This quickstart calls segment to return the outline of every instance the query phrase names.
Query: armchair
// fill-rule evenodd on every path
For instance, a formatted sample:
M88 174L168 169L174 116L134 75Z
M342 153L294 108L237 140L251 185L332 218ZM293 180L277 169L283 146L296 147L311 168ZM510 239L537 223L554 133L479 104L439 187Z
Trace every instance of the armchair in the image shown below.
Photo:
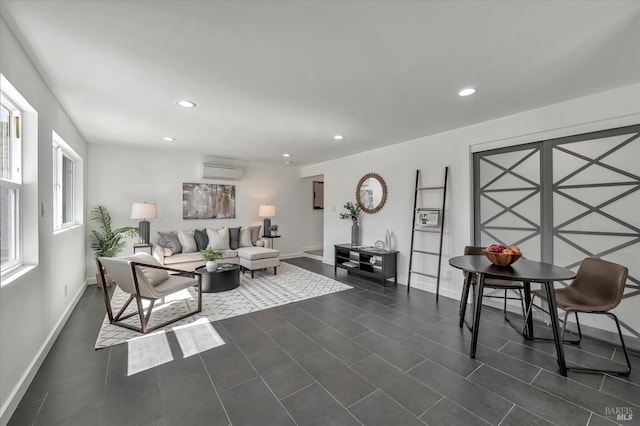
M188 272L160 265L151 255L140 253L127 258L112 258L98 257L96 260L102 283L106 309L110 323L129 329L143 333L150 332L199 312L202 308L202 288L201 275L195 272ZM149 328L149 320L156 300L161 299L168 295L192 286L198 286L198 298L197 309L162 323ZM129 294L129 298L116 315L113 315L110 298L105 283L105 271L109 274L120 289ZM123 322L125 320L139 314L140 327ZM138 311L124 315L125 311L135 298ZM142 301L147 299L150 303L145 312ZM178 272L189 277L172 275L168 272Z

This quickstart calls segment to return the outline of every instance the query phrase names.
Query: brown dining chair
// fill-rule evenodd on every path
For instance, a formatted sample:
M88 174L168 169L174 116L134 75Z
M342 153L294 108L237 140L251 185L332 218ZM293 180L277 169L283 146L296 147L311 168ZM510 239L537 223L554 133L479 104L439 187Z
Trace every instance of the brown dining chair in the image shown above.
M555 290L556 306L565 312L562 329L561 338L564 339L568 315L573 312L575 315L578 333L578 340L569 342L579 344L582 338L578 317L578 313L602 314L611 317L615 321L627 364L627 370L608 370L577 367L567 367L568 370L592 373L607 373L621 375L628 375L631 370L631 365L617 316L610 311L618 306L622 298L629 269L619 264L596 258L585 258L580 266L574 279L569 286ZM528 308L526 317L530 316L534 298L537 297L546 302L547 298L545 290L533 290L531 303Z
M515 328L511 323L507 314L507 300L520 300L523 316L524 319L525 315L525 309L522 291L524 287L523 283L511 281L489 278L485 278L484 283L484 288L489 288L504 291L504 296L491 296L494 297L504 299L503 314L506 321ZM463 326L466 313L466 308L468 296L468 292L464 290L460 306L460 327ZM465 246L464 251L464 255L483 255L484 247L478 246ZM477 278L477 274L472 274L471 281L471 285L474 295L473 300L475 300ZM508 297L508 291L510 290L518 293L519 297ZM465 273L465 280L466 278L466 271Z

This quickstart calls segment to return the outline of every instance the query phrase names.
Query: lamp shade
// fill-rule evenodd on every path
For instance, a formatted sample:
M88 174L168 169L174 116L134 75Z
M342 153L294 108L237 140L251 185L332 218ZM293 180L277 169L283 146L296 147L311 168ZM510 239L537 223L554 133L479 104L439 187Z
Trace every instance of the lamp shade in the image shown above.
M274 217L276 214L276 209L274 205L260 205L259 210L259 217L267 218Z
M131 219L157 219L157 204L153 203L148 203L133 203L131 211Z

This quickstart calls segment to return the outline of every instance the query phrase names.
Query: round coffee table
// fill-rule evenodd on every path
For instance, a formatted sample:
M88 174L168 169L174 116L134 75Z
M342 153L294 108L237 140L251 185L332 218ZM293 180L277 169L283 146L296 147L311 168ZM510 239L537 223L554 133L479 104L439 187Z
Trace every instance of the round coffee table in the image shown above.
M218 265L216 270L211 272L207 271L206 267L202 266L195 269L195 272L202 274L202 292L209 293L221 292L231 290L237 288L240 284L240 266L235 264L222 263Z

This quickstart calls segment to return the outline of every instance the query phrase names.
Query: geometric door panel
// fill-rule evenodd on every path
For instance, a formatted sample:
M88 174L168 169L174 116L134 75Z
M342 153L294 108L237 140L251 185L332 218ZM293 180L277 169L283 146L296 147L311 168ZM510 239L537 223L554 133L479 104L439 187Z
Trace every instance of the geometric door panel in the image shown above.
M630 269L624 298L640 294L640 268L637 264L640 257L640 154L640 134L637 126L587 135L583 138L565 138L553 141L553 245L554 263L575 269L585 257L594 256L625 265Z
M494 150L474 155L475 188L474 192L475 224L475 244L485 246L495 243L501 243L507 245L517 244L530 260L540 260L541 248L540 150L540 143L523 146Z

